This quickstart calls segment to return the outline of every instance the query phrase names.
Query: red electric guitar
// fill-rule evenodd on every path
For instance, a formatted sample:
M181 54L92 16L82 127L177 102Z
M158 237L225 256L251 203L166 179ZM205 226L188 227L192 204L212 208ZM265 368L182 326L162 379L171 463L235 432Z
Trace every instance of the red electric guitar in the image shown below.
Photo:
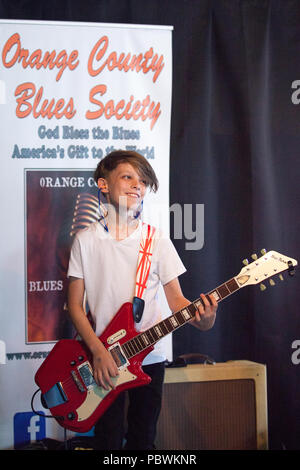
M76 432L86 432L91 429L104 412L122 391L147 384L152 380L141 369L142 362L158 340L192 320L196 309L201 304L201 299L197 299L186 307L145 331L139 333L135 330L131 303L125 303L118 312L99 339L111 353L119 369L119 376L113 379L117 388L113 390L105 390L96 384L93 377L91 362L91 355L83 342L76 340L61 340L57 342L35 375L35 380L41 391L43 406L50 409L52 415L61 426ZM254 261L250 263L244 260L245 267L241 270L239 274L209 293L213 295L218 302L245 286L261 283L266 280L277 274L282 278L282 272L287 271L292 275L298 262L272 250L267 253L263 250L263 254L260 258L254 257ZM265 290L265 285L261 284L261 289ZM275 282L270 278L271 285Z

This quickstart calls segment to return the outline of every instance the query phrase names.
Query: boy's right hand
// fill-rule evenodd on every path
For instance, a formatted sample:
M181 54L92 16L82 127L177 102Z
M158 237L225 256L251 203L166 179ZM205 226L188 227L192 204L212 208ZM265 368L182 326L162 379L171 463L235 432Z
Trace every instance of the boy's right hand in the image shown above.
M117 366L110 352L106 350L106 349L101 343L101 347L93 353L93 368L94 378L97 384L107 390L116 388L113 382L112 378L117 377L119 373Z

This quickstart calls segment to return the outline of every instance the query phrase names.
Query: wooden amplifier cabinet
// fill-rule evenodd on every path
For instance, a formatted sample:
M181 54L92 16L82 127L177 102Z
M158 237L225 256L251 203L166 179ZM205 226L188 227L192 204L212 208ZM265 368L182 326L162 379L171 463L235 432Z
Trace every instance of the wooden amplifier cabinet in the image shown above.
M207 364L193 364L177 368L166 368L162 409L158 424L156 444L158 450L260 450L268 448L267 401L266 365L244 361L230 361L225 363Z

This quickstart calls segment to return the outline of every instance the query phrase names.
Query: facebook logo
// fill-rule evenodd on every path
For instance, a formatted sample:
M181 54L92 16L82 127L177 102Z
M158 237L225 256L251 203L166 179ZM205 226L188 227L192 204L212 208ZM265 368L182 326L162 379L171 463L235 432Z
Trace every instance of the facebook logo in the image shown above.
M14 416L14 444L15 450L25 445L45 438L45 418L36 414L32 412L24 412L22 413L16 413Z

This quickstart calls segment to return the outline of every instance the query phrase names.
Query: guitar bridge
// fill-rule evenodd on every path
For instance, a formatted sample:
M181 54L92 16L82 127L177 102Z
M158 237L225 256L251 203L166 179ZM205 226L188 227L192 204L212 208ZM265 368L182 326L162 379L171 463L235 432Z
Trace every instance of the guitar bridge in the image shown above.
M80 392L85 392L85 389L78 377L76 371L72 370L71 373L71 375L77 387Z

